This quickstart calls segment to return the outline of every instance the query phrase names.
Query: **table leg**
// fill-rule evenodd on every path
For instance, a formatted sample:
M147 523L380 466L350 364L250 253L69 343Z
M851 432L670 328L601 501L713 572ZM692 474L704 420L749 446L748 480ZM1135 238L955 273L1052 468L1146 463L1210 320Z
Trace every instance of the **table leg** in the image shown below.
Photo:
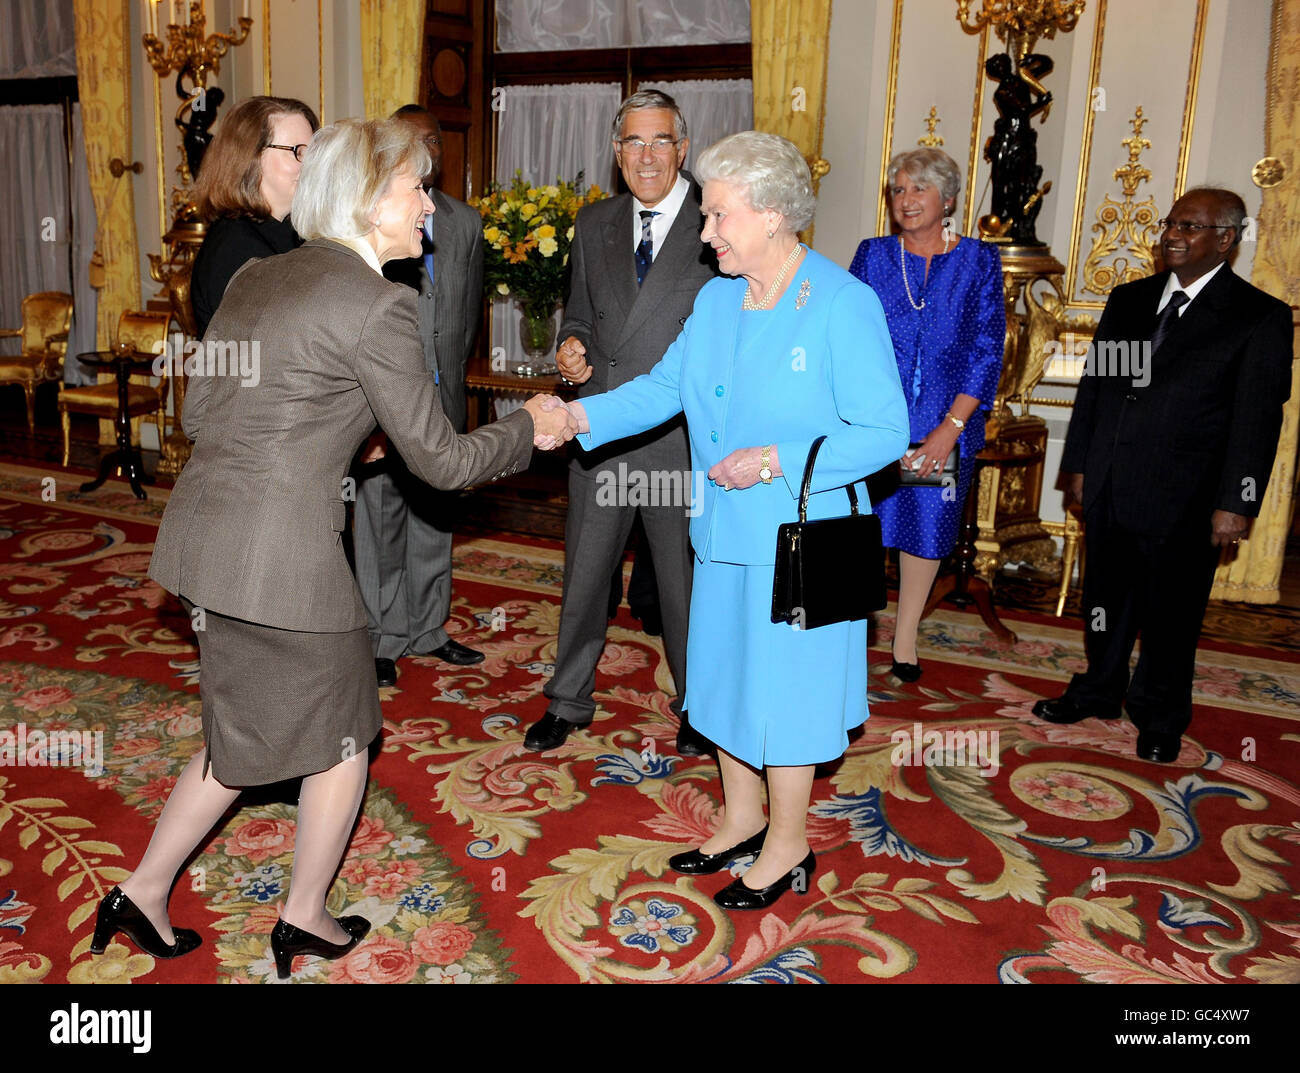
M101 460L100 474L96 479L81 486L83 492L92 491L102 486L115 468L128 480L135 496L142 501L147 496L141 484L144 474L142 456L132 447L130 435L130 420L128 414L130 365L126 362L120 362L117 368L118 390L118 410L115 420L116 448Z
M923 620L946 598L959 608L966 608L973 602L987 628L1002 642L1014 645L1017 636L1002 623L993 604L991 586L974 573L978 532L978 499L980 478L983 466L977 463L963 512L962 524L953 554L955 565L954 571L937 579L922 613Z

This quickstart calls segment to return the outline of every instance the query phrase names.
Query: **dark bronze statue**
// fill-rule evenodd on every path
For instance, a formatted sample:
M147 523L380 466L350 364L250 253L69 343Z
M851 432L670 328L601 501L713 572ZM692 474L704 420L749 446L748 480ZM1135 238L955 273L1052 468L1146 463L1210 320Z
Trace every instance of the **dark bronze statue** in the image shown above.
M1043 168L1037 164L1036 134L1031 125L1032 117L1041 114L1045 122L1053 98L1039 81L1053 69L1053 61L1045 54L1029 53L1016 65L1009 53L997 53L984 65L988 76L999 84L993 98L999 113L992 133L985 146L984 155L991 165L992 214L979 220L981 233L991 238L1002 238L1020 245L1045 245L1036 238L1035 222L1041 207L1042 196L1051 185L1039 188Z
M183 73L177 77L177 94L184 100L177 112L175 122L182 135L182 140L191 181L197 179L203 156L214 135L209 131L216 119L217 111L224 99L224 92L219 87L188 94L180 87ZM188 110L188 118L182 118Z

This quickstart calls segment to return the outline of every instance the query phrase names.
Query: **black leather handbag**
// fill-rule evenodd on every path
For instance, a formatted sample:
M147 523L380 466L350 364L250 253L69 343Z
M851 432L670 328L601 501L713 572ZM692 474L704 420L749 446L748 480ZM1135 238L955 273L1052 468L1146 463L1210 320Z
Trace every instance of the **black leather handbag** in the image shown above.
M899 484L905 486L942 486L946 483L955 488L958 475L959 453L955 446L942 467L926 477L922 477L901 461L898 466ZM920 447L920 443L909 444L908 451L914 451Z
M811 629L837 622L858 620L887 606L880 522L876 514L860 515L853 485L846 486L851 512L848 516L807 522L807 507L816 455L826 436L813 441L804 470L799 501L799 522L784 523L778 528L771 618L774 623L787 622L801 629Z

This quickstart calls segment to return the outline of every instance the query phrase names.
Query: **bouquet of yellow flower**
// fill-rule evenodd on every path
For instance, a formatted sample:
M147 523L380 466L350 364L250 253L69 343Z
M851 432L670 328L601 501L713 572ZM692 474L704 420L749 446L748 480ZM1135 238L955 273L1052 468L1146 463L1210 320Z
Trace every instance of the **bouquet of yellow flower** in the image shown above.
M575 219L579 208L607 196L595 185L583 192L581 172L573 183L563 182L537 187L527 184L519 171L509 187L493 183L477 204L483 223L485 289L490 296L515 296L528 319L550 317L563 294Z

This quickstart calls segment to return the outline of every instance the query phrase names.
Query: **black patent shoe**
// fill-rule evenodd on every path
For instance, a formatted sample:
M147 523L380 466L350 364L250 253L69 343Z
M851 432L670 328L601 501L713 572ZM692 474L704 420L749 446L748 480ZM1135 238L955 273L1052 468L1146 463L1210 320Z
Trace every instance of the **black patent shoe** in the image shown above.
M1102 720L1114 720L1119 718L1121 713L1117 710L1100 710L1081 707L1068 693L1057 698L1039 700L1034 705L1032 711L1036 717L1052 724L1063 725L1073 724L1088 718L1096 718Z
M383 687L395 686L397 681L397 672L394 660L382 658L375 658L376 677L378 686Z
M912 683L918 681L923 673L919 663L909 663L893 660L891 664L891 674L904 683Z
M534 752L544 752L556 748L563 744L571 731L579 726L561 718L548 711L526 733L524 743L526 750Z
M689 875L703 875L712 874L725 869L734 859L760 851L767 832L766 825L761 831L729 849L713 854L706 854L695 850L675 855L668 860L669 867L678 872Z
M196 931L173 927L174 941L171 945L164 943L154 925L117 886L99 904L90 952L94 954L103 954L107 946L117 932L123 933L141 950L153 957L167 959L180 957L200 947L202 940Z
M768 908L778 900L784 893L792 888L797 878L802 878L805 885L801 893L806 893L806 885L817 867L814 853L810 850L807 856L794 868L767 887L756 889L745 885L743 875L714 895L715 902L726 910L755 910Z
M890 673L904 683L913 683L920 679L922 672L919 662L913 663L898 661L894 654L891 646L891 669Z
M687 714L683 713L680 718L678 733L675 742L676 751L683 757L699 757L708 755L713 748L713 743L690 724Z
M429 655L456 666L470 666L482 663L485 659L484 653L461 644L449 638L444 644L430 651Z
M1141 730L1138 735L1135 749L1137 757L1147 761L1159 763L1170 763L1176 760L1181 750L1181 734Z
M338 944L330 942L280 919L271 934L271 946L279 979L289 979L293 958L305 955L319 956L331 961L350 953L370 930L370 922L364 917L354 915L340 918L336 921L352 937L348 941Z

